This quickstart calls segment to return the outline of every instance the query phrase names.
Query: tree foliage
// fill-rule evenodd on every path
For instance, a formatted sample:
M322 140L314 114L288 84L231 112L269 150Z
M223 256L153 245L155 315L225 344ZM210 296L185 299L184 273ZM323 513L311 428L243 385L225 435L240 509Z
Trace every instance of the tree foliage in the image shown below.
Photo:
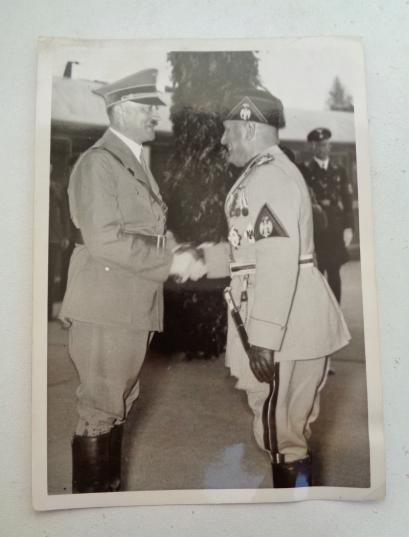
M327 100L327 103L330 109L330 110L354 112L353 100L352 96L348 93L338 77L335 77L332 87L329 92L329 96Z
M241 87L254 86L258 84L258 60L252 52L234 52L171 52L168 58L172 65L172 78L174 87L173 102L171 109L171 120L173 124L174 144L168 172L165 177L164 192L169 204L168 225L180 240L197 242L210 241L219 241L226 238L226 226L223 208L226 194L238 172L226 164L220 142L223 132L223 118L230 95Z
M237 176L239 170L230 168L226 163L220 141L223 133L223 120L231 94L243 88L259 86L258 69L258 60L253 52L233 51L229 52L172 52L167 56L172 65L173 99L171 110L174 138L171 155L162 186L163 193L169 208L168 225L180 242L192 242L196 244L209 241L219 242L227 238L227 227L224 212L224 204L227 193ZM188 284L177 289L169 285L165 294L165 332L166 346L208 356L219 354L225 346L226 324L226 309L221 291L227 282L205 280L194 285Z

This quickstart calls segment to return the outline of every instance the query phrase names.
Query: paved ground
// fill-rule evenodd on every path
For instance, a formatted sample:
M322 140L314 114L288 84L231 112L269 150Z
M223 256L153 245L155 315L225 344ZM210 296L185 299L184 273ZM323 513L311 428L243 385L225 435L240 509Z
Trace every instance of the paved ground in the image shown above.
M222 359L185 361L183 354L168 356L151 354L145 364L142 377L142 393L129 418L124 439L124 472L127 490L239 488L272 487L269 461L256 445L251 433L251 415L247 407L244 393L234 389L234 382L228 375ZM343 309L353 337L351 345L332 358L336 374L330 377L322 396L322 410L318 421L314 424L312 446L317 484L334 486L369 487L369 458L364 351L360 275L360 264L354 261L343 267L344 292ZM49 492L57 494L70 492L71 468L70 440L76 423L74 407L77 376L67 354L67 332L55 321L49 324L48 389L48 470Z

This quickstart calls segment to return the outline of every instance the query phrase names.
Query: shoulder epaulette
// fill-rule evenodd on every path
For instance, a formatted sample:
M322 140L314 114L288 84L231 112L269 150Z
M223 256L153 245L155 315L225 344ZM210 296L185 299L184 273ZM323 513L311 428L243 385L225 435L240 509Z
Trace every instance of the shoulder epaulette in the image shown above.
M114 152L107 148L103 146L95 146L90 149L92 150L102 150L108 153L119 163L125 168L126 168L125 164L124 163Z
M266 154L264 154L257 158L254 162L254 166L261 166L269 163L275 160L275 158L272 154L268 153Z

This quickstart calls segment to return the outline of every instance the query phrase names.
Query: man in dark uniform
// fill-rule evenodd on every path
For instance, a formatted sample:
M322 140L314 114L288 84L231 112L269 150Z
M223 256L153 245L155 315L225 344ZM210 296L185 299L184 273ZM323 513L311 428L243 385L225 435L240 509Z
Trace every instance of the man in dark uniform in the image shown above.
M157 70L148 69L98 89L95 93L104 98L110 122L109 130L91 148L82 155L73 170L68 188L71 218L77 230L76 246L71 257L67 289L59 317L70 326L69 353L78 371L80 383L77 393L79 418L72 444L73 464L73 493L120 491L121 463L121 442L123 426L131 408L139 393L139 375L152 333L163 329L163 282L172 274L184 282L187 278L198 279L205 274L204 265L196 251L185 248L176 251L175 244L171 245L166 234L166 207L161 197L158 186L144 158L142 143L154 140L158 118L157 106L164 105L156 88Z
M70 244L69 235L70 237L70 222L68 206L65 189L61 183L52 178L52 164L51 166L49 213L49 259L48 282L48 320L53 320L53 306L56 301L60 299L60 295L56 289L56 276L60 276L60 282L64 285L63 263L65 256Z
M341 299L341 289L340 268L348 259L347 248L352 241L354 225L353 214L353 188L344 168L338 166L331 162L330 157L331 144L330 146L331 130L324 128L316 128L308 134L307 140L312 144L314 158L305 168L305 176L307 183L314 195L315 199L325 212L327 223L326 227L314 229L314 236L318 267L322 273L327 275L328 282L339 303Z

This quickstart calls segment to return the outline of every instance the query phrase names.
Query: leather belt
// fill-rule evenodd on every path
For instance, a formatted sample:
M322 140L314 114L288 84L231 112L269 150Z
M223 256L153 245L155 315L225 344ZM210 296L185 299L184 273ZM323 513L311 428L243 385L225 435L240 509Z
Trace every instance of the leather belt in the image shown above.
M144 234L128 231L121 232L125 235L133 236L137 238L142 240L146 245L152 246L159 250L165 250L167 241L166 235L156 235ZM83 245L84 243L83 237L80 229L76 228L75 233L74 242L79 245Z
M230 264L230 273L231 277L244 275L249 274L255 274L256 270L256 263L242 263L234 262ZM301 268L308 266L314 266L314 256L309 254L310 255L300 255L298 263Z

